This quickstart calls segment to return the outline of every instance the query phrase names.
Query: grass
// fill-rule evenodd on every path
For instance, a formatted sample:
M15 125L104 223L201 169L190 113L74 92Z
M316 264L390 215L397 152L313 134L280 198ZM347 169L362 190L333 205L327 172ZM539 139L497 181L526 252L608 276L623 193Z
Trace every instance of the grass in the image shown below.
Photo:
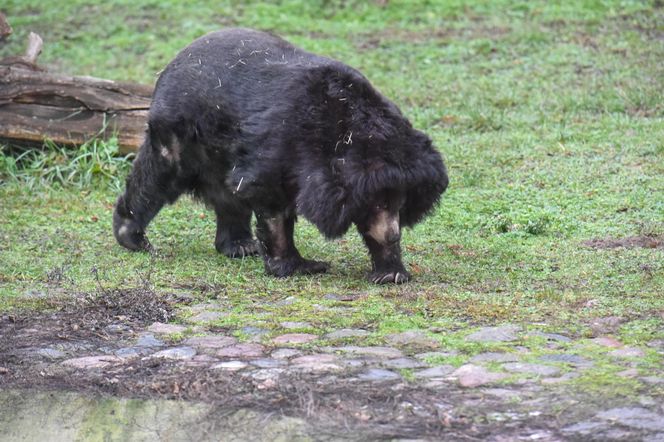
M582 245L586 239L664 234L664 11L658 2L632 1L540 2L492 1L390 1L384 6L368 1L198 2L195 7L174 0L127 2L10 0L1 7L16 31L0 56L21 53L28 31L40 32L45 41L41 63L55 71L150 83L177 51L201 34L230 24L272 30L310 50L338 58L360 69L382 92L393 99L417 127L427 132L446 157L452 184L435 213L403 236L404 256L414 275L414 281L401 287L374 287L363 279L370 262L355 232L329 243L304 219L297 226L296 241L304 256L332 261L332 272L322 276L275 279L265 276L259 259L230 260L214 252L214 213L186 198L163 210L148 230L158 255L129 253L116 244L111 233L112 208L129 166L129 159L116 156L116 145L93 140L74 152L46 143L43 150L18 154L4 146L0 152L0 311L35 303L29 295L95 290L97 280L106 287L138 286L147 278L158 291L184 291L203 301L212 299L230 314L214 323L229 328L258 324L277 333L281 321L306 321L320 331L359 326L375 332L366 342L379 343L385 334L411 329L448 329L444 344L471 354L479 352L458 338L468 326L509 322L583 336L591 319L615 314L631 321L621 333L630 344L653 338L663 325L664 249L591 249ZM325 296L357 294L351 303Z

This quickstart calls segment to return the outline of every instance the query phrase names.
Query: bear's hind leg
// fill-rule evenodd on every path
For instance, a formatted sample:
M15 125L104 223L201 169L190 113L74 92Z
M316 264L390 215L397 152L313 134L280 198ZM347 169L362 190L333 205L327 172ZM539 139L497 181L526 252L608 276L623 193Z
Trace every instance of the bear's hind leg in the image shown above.
M266 272L271 275L279 277L286 277L295 273L308 274L324 273L328 270L329 266L326 262L303 259L294 245L293 237L295 216L290 210L273 215L268 215L257 213L257 236L261 244Z
M245 207L230 203L225 202L215 204L215 209L217 220L217 228L215 240L215 247L217 251L231 258L240 258L259 254L259 247L257 241L253 239L250 225L252 212L251 208Z

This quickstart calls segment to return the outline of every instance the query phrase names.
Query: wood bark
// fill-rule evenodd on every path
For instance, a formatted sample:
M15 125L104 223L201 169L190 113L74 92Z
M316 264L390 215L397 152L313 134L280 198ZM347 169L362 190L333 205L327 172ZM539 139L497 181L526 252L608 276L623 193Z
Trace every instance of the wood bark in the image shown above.
M42 42L40 36L31 33L26 55L0 60L0 140L21 145L42 145L45 138L64 145L80 145L95 137L106 139L114 136L118 138L120 149L123 153L137 150L143 140L153 88L146 85L125 83L91 77L71 76L44 72L35 62L41 50Z

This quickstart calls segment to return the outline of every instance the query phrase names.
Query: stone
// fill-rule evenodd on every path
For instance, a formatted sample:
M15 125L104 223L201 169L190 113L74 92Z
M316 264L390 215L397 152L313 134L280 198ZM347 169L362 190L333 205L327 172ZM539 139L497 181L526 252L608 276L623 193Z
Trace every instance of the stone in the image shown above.
M262 358L260 359L255 359L250 361L250 364L259 368L277 368L287 364L283 360L279 360L270 358Z
M341 370L341 366L338 364L339 360L337 356L329 354L314 354L312 355L302 356L291 360L292 367L295 369L307 371L318 372L332 371Z
M560 368L540 364L528 363L515 362L513 363L505 363L501 367L510 372L516 373L531 374L541 376L552 376L560 373Z
M587 359L577 355L571 354L547 354L549 355L544 355L539 358L542 362L564 363L576 366L589 366L593 364L592 362Z
M471 388L498 381L506 378L509 375L501 373L490 372L484 367L471 364L467 364L460 367L451 374L451 377L456 378L459 384L464 387Z
M481 363L494 362L498 363L509 362L514 362L519 361L519 357L516 355L511 353L491 352L487 352L485 353L481 353L471 358L469 362L476 364Z
M594 343L601 346L613 348L619 348L623 346L623 344L615 339L615 338L608 336L604 336L602 337L598 337L591 340Z
M442 365L414 372L413 375L416 378L422 378L424 379L446 377L456 370L452 365Z
M594 319L590 326L591 329L595 336L600 335L611 333L614 333L625 320L626 319L616 316L608 316L610 317L598 318Z
M146 350L145 348L128 347L124 348L120 348L114 352L115 356L125 360L129 360L137 358L145 354Z
M258 340L263 336L269 333L269 330L263 328L252 326L245 326L240 329L241 333L252 337Z
M91 356L69 359L62 362L62 365L68 366L80 369L91 369L102 368L121 363L122 359L113 355L99 355L95 356Z
M361 355L375 357L381 359L391 359L403 357L402 351L391 347L371 346L364 347L358 346L344 346L342 347L327 347L322 350L329 352L339 352L354 355Z
M439 359L444 359L458 355L458 353L455 349L450 351L441 352L443 351L429 352L419 353L413 356L418 360L425 361Z
M124 332L126 332L130 330L129 326L125 324L110 324L103 328L106 332L114 334L120 334Z
M318 335L303 333L292 333L290 334L286 334L279 336L275 337L272 341L275 345L284 345L301 344L305 344L313 341L318 339Z
M519 399L520 395L518 391L508 389L500 388L486 388L481 390L481 392L488 395L497 397L503 399L510 400Z
M229 371L237 371L246 368L248 364L242 361L235 360L233 361L228 361L219 363L211 366L210 369L215 369Z
M185 360L193 358L196 354L196 350L194 348L186 346L179 347L175 347L163 350L153 354L152 357L154 358L158 358L176 360Z
M331 340L359 337L364 337L370 334L368 331L360 329L341 329L326 334L323 338Z
M532 336L545 338L549 341L566 342L570 342L573 340L566 336L559 334L553 333L549 333L538 331L532 331L528 332L528 336Z
M440 346L439 342L422 332L416 331L406 331L404 332L388 335L386 337L387 342L394 346L401 347L407 347L432 350L437 348Z
M634 368L630 368L617 373L616 374L621 377L627 378L631 378L635 377L639 375L639 373L638 369Z
M402 378L400 375L392 371L383 369L372 368L358 375L358 379L365 381L377 382L395 380Z
M579 377L581 373L575 372L567 372L558 377L544 378L540 380L541 383L547 385L560 384L571 380Z
M505 326L493 327L484 327L477 331L466 336L465 340L469 342L509 342L518 339L518 332L520 331L520 327L513 325L503 325Z
M54 360L57 359L61 359L67 356L66 355L65 353L59 350L51 348L41 348L36 351L36 354L46 359Z
M254 372L249 373L249 377L254 381L257 389L262 390L271 389L276 387L278 383L279 378L284 371L283 369L275 368L271 368L269 369L261 369Z
M255 358L263 356L264 351L264 347L262 345L255 343L244 343L222 348L217 350L215 354L217 357L240 358Z
M595 417L611 422L616 422L622 425L641 430L656 431L664 431L664 416L640 407L626 407L622 408L615 408L598 413Z
M611 356L621 358L627 358L642 357L646 355L643 350L633 347L624 347L609 352L608 354Z
M310 323L306 322L285 321L280 323L280 326L286 329L303 329L310 328L312 327Z
M214 350L237 344L237 339L233 337L221 335L207 335L205 336L197 336L186 339L183 344L202 350Z
M396 359L391 359L380 362L384 368L393 369L413 369L425 367L429 364L410 358L398 358Z
M286 298L285 298L274 303L273 305L279 307L287 306L291 305L295 303L296 299L294 296L290 296Z
M607 429L606 424L601 422L583 421L561 429L563 433L576 433L584 435L596 434L598 431Z
M155 334L170 334L183 333L187 329L185 326L174 324L167 324L159 322L155 322L149 326L147 330Z
M228 316L228 313L215 311L201 311L201 312L193 316L186 319L187 322L192 323L205 323L212 322L224 317Z
M141 347L162 347L166 345L164 342L154 337L154 334L144 333L139 336L137 341L136 346Z
M664 384L664 377L656 376L647 376L645 377L641 377L640 380L649 384L654 385L660 385Z
M280 348L272 352L270 356L275 359L288 359L302 355L302 351L296 349L284 348Z

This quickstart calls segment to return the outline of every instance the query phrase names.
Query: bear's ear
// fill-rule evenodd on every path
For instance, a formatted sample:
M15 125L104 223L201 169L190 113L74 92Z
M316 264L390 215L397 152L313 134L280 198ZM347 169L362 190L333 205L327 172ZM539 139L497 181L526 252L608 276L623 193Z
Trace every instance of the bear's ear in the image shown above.
M336 238L342 236L349 228L353 220L352 206L349 195L343 187L337 183L327 170L319 169L298 177L300 191L296 199L297 212L311 222L328 238Z

